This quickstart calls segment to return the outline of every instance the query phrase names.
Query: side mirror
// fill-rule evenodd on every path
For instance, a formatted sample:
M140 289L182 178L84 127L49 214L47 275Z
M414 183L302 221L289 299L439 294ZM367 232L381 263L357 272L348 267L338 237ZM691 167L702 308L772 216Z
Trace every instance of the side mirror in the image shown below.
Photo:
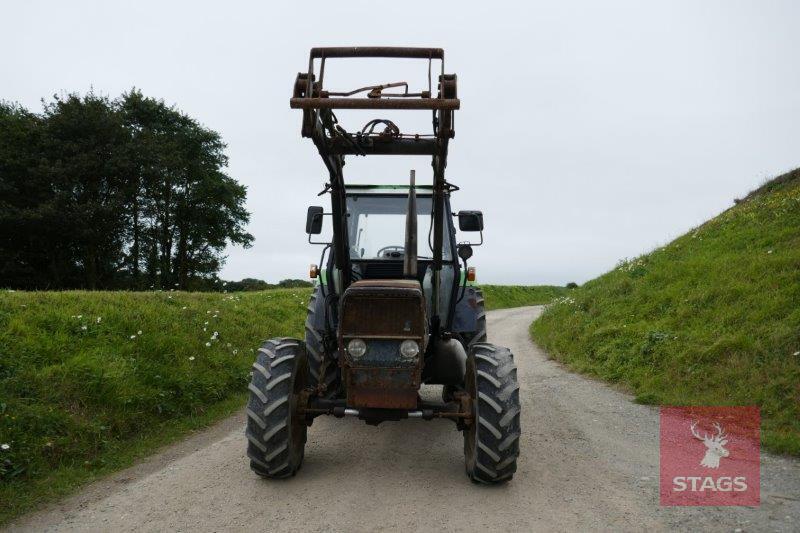
M481 211L459 211L458 214L459 230L472 232L479 231L483 231L484 227L483 222L483 215Z
M309 206L307 214L306 229L306 233L310 235L315 234L320 234L322 230L323 216L324 209L319 206Z

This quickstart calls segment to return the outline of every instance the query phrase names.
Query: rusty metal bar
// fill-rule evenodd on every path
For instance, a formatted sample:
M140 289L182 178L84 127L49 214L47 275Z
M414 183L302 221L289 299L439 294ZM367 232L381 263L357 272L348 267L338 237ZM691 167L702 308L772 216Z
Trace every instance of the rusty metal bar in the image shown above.
M460 110L460 100L456 98L451 99L437 98L403 99L350 98L290 98L290 108L295 109L388 109L433 110Z
M472 419L472 413L432 411L430 415L433 418L464 419ZM334 407L329 408L307 408L298 410L298 414L327 415L334 415ZM358 409L348 408L341 409L341 414L345 416L353 416L357 417L362 414ZM406 418L423 418L423 410L410 410L405 412Z
M310 58L319 58L323 57L328 58L366 57L377 58L403 58L444 59L444 50L440 48L408 47L316 47L311 49Z
M393 138L389 141L385 142L379 139L372 140L368 143L360 144L355 148L352 143L344 142L334 138L331 143L330 152L334 154L380 155L431 155L435 153L436 147L435 140L431 139L416 139Z

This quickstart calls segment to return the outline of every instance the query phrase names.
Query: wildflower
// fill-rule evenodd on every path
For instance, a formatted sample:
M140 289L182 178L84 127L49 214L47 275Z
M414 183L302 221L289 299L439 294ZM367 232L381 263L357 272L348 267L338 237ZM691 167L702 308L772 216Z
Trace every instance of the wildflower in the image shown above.
M101 323L102 319L102 317L98 316L96 319L96 323L99 324Z
M187 308L187 306L183 306L182 309L182 310L186 310Z
M773 252L773 250L769 250L768 249L767 254L772 254Z
M174 286L177 287L179 286L179 283L175 283Z
M207 328L205 326L203 329L204 332L207 332Z
M209 321L205 321L204 324L204 325L208 325L209 323Z
M226 346L229 348L232 346L231 343L227 343Z
M0 445L0 449L1 449L4 451L6 451L10 449L10 445L6 443L4 443Z
M138 335L142 335L142 330L138 330L137 333Z
M237 355L238 353L238 349L234 349L232 353L234 354L232 355Z
M76 318L78 319L82 319L82 315L77 315Z
M188 361L192 361L196 359L195 358L194 356L190 356L188 359L190 360Z
M215 340L217 339L219 334L218 333L217 331L214 331L212 335L211 340Z
M87 330L87 326L86 325L82 325L81 328L81 330L85 331Z
M793 356L797 356L800 355L800 351L797 351L793 353Z
M132 340L136 338L136 335L131 335L130 338Z
M206 347L210 347L211 345L211 343L210 342L206 342L205 345Z

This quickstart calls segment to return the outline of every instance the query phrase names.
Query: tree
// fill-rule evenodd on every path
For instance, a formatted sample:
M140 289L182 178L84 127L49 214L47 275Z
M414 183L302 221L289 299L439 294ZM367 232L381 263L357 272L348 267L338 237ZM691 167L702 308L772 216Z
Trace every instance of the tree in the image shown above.
M51 205L53 195L48 183L38 170L41 151L42 122L40 118L17 105L0 102L0 278L3 286L29 288L40 286L46 282L48 272L58 278L62 269L55 266L54 259L58 253L58 245L53 237L54 229L48 206Z
M152 284L165 288L179 287L185 290L191 277L215 275L223 263L222 251L228 243L249 246L254 238L243 229L250 216L245 209L246 189L221 171L227 164L223 143L218 133L200 126L196 121L159 101L144 97L139 91L133 90L121 98L120 105L135 148L130 152L140 159L129 158L133 171L139 175L139 202L133 207L131 217L133 240L131 255L134 273L138 273L140 241L145 241L150 250L148 270Z
M230 243L249 246L254 238L244 229L250 217L244 206L247 190L224 172L227 162L221 137L180 111L134 89L115 100L93 94L56 96L44 105L43 114L33 114L16 105L0 103L0 275L7 286L25 288L84 288L207 287L224 262L224 248Z
M62 229L70 231L65 240L74 247L75 258L84 276L83 286L93 289L109 285L118 269L124 240L122 234L128 187L120 170L119 159L126 141L126 133L122 126L119 114L107 98L90 93L83 97L73 94L62 97L55 96L53 102L45 104L43 117L44 123L43 155L47 163L45 173L55 193L55 205L62 210L65 224Z

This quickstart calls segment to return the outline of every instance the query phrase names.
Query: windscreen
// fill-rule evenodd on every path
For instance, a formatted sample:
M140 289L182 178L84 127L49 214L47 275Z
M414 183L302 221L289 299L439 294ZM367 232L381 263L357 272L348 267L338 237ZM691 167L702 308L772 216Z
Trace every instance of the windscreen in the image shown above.
M348 195L347 203L351 259L398 259L404 256L405 224L408 197L399 195ZM432 220L432 198L417 196L418 259L433 259L431 228ZM445 236L443 240L443 260L451 260L450 242L445 229Z

